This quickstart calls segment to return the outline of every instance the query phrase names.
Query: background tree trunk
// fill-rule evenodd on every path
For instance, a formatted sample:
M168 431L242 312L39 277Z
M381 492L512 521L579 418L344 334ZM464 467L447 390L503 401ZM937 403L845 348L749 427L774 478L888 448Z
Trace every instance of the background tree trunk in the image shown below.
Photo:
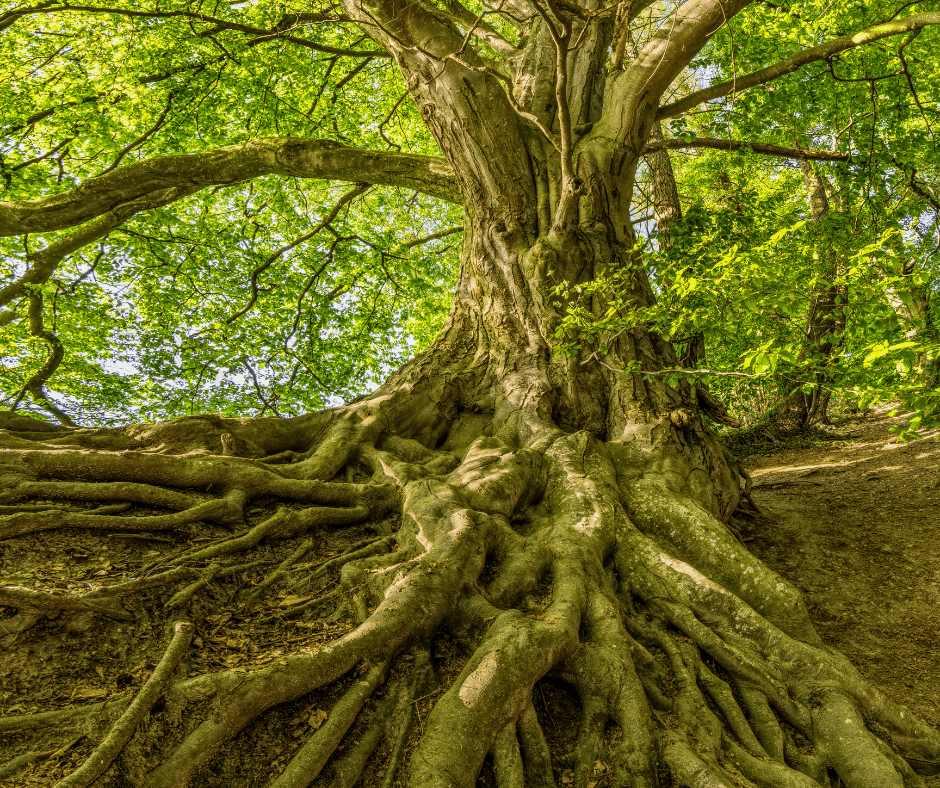
M845 326L845 288L836 282L839 272L838 251L833 249L819 249L821 283L813 290L805 331L805 339L797 359L798 365L805 365L811 377L815 377L815 384L809 392L803 391L804 383L785 382L785 392L777 409L778 416L785 424L800 428L816 423L829 423L827 411L832 389L833 371ZM812 224L819 226L829 217L830 207L825 178L813 163L802 158L800 165L806 189Z
M682 210L674 172L669 155L664 147L645 155L650 175L653 199L653 215L658 231L658 241L662 249L671 249L673 245L670 236L670 226L682 218ZM705 336L703 331L694 331L689 336L671 338L681 348L677 364L687 369L701 369L707 366ZM706 384L699 382L695 384L696 402L701 411L717 423L740 428L741 423L730 414L724 404L710 392ZM653 125L649 139L651 146L664 140L661 123L657 121Z

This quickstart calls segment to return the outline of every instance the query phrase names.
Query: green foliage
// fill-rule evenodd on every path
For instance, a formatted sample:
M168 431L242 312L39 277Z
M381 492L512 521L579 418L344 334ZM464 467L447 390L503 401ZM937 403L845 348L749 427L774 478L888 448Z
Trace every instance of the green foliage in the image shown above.
M737 153L686 150L670 154L685 215L668 228L668 238L653 231L643 259L659 296L656 306L618 312L622 272L580 290L580 302L565 285L558 289L565 314L557 335L559 353L605 352L611 337L638 324L649 325L681 346L701 333L705 338L708 373L672 372L703 381L743 419L758 424L777 406L784 393L798 386L807 394L822 384L845 403L899 402L916 412L902 437L940 422L938 365L940 262L940 170L936 138L940 77L934 53L940 43L939 31L926 29L915 36L885 40L779 78L768 85L725 97L694 113L670 120L664 136L690 142L701 136L837 151L851 156L848 162L814 164L828 184L829 213L818 225L810 221L807 191L796 161L756 156L748 145ZM884 4L806 2L785 6L753 4L723 27L689 67L696 86L678 84L676 98L700 85L727 81L775 63L798 50L896 15L895 7ZM807 342L807 321L816 293L833 287L846 325L835 335ZM653 213L641 172L636 215ZM915 3L904 12L936 10L931 3ZM835 346L828 356L819 352L828 343ZM592 308L589 296L602 298Z
M429 342L444 319L456 270L459 235L408 248L407 243L461 222L457 208L390 188L374 188L345 207L328 227L281 255L258 275L258 299L245 315L231 319L252 300L251 275L276 252L315 228L351 186L269 177L230 187L208 190L166 208L138 214L105 239L68 257L45 286L45 327L58 335L66 348L65 360L50 383L50 394L85 423L160 419L204 410L236 415L304 412L359 395ZM436 154L432 143L388 57L345 57L237 29L212 32L213 25L183 17L155 18L75 11L24 17L0 34L0 123L4 130L0 165L6 188L2 200L27 199L50 194L121 164L171 153L191 153L267 136L328 137L359 147ZM160 4L159 10L206 13L232 24L267 30L292 13L318 14L326 21L294 25L290 35L330 48L375 49L328 6L249 4ZM0 407L8 406L49 354L45 341L31 337L23 300L0 336ZM27 256L65 233L0 240L0 277L9 281L24 270ZM120 3L110 7L134 12L138 4Z
M940 159L936 146L940 99L940 29L927 28L912 36L884 39L671 119L665 135L687 141L709 137L835 150L851 160L816 165L829 183L830 212L824 222L811 223L802 176L794 162L757 156L747 144L737 153L706 151L672 154L685 216L669 228L669 243L654 232L622 265L590 283L562 284L551 294L563 316L554 339L560 353L605 356L614 337L643 323L682 344L703 333L710 374L667 369L665 379L700 378L743 415L767 413L787 388L820 386L820 369L838 396L863 403L896 399L917 410L907 435L937 420ZM459 233L410 246L462 221L458 209L389 188L373 188L344 207L329 226L291 247L318 226L349 187L271 177L203 192L166 208L138 214L104 239L68 257L43 289L45 327L63 341L66 358L47 387L82 423L154 419L207 410L240 415L301 412L356 396L432 341L445 316L457 269ZM367 149L437 153L390 57L359 55L376 47L328 3L129 3L120 0L102 11L37 6L32 14L0 22L0 165L5 201L51 194L123 164L171 153L201 151L267 136L325 137ZM898 9L885 3L803 1L787 6L752 4L722 27L676 84L673 96L764 68L805 47L890 18ZM9 407L49 355L48 343L30 334L24 298L0 317L0 407ZM806 319L817 291L838 288L846 321L830 357L805 340ZM26 269L27 257L68 232L0 239L0 279L12 280ZM626 309L636 278L649 275L659 296L656 305ZM510 41L519 32L496 15L485 16ZM935 2L915 2L903 14L935 10ZM639 190L636 215L650 213ZM656 29L656 5L645 12ZM0 15L22 8L8 2Z

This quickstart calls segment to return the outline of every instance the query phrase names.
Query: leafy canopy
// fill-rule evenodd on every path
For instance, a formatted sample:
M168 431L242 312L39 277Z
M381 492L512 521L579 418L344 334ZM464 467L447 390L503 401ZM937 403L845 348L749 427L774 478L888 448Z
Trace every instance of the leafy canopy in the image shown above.
M804 352L806 316L820 283L841 287L845 317L834 387L867 400L904 395L928 416L937 406L925 365L936 355L940 177L936 145L940 100L937 30L928 26L817 61L758 88L733 93L667 120L665 136L686 146L671 153L684 216L671 227L668 246L649 216L654 203L642 173L634 210L646 239L641 261L653 279L660 303L645 310L624 310L619 296L633 272L618 272L574 291L558 290L570 308L557 336L559 352L603 352L611 336L643 320L681 343L698 331L706 339L710 386L743 408L767 408L780 378L805 380L819 360ZM459 260L461 208L406 189L270 175L203 190L167 205L137 212L111 231L67 255L45 282L27 285L0 316L0 397L9 405L37 408L23 390L50 358L50 339L36 332L28 311L40 301L45 330L65 351L46 387L49 396L82 423L164 418L205 410L237 415L298 413L354 397L430 342L446 315ZM8 3L0 14L0 112L3 200L26 200L53 194L128 164L163 155L205 151L267 137L326 138L357 148L439 155L391 59L330 3L176 2L77 7ZM784 6L753 3L720 30L675 84L667 102L785 60L795 52L899 16L936 10L935 5L811 1ZM829 185L831 210L823 223L810 222L805 189L795 159L763 156L756 143L839 153L844 161L816 163ZM73 229L1 238L3 278L15 282L38 256ZM670 9L654 2L636 19L636 41L656 31ZM744 141L737 153L696 147L702 138ZM492 13L487 19L516 44L514 29Z

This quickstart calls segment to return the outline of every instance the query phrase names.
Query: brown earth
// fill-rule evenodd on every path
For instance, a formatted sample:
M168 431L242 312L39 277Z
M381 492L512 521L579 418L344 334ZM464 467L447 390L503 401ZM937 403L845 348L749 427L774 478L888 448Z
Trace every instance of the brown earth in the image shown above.
M748 544L754 553L804 592L811 617L824 640L846 654L866 679L929 723L940 727L940 448L939 431L925 432L925 439L898 444L890 429L906 420L901 416L891 417L887 407L833 430L841 440L749 459L745 464L754 480L754 501L765 514L747 529Z
M936 431L923 440L898 445L889 429L904 420L881 411L833 430L836 440L746 460L755 484L753 498L764 514L747 522L743 534L752 551L805 592L811 616L824 639L848 655L868 681L930 723L940 727L940 540L936 522L940 507L940 442ZM166 633L159 624L166 593L156 589L126 600L139 620L153 620L130 638L125 622L84 614L44 620L22 635L0 639L0 716L10 716L128 697L139 688L165 647ZM191 549L206 539L226 536L202 526L198 531L158 535L47 532L0 543L0 584L62 591L87 589L132 578L167 552ZM250 610L235 600L244 580L221 578L192 600L188 616L198 628L192 652L180 670L193 674L221 668L247 670L279 657L284 649L315 648L344 634L353 623L308 615L304 620L282 621L277 612L297 594L320 593L314 588L289 589ZM271 763L283 763L320 724L343 686L331 686L268 714L240 734L228 756L204 775L205 785L265 784ZM43 745L55 754L37 761L2 786L49 786L83 761L108 727L106 718ZM572 750L579 708L560 683L541 681L535 707L556 753ZM325 532L296 572L305 573L367 539L378 540L389 531L388 522ZM444 639L432 656L440 674L452 678L466 660ZM285 557L288 546L260 545L249 558L267 562L256 570L258 579ZM127 751L104 777L104 784L123 784L118 774L145 755ZM417 733L443 685L419 699ZM15 737L0 745L0 764L27 747ZM571 766L563 756L556 765L559 786L571 785ZM268 506L249 511L249 525L269 515ZM3 622L13 611L0 608L0 636ZM940 788L940 777L927 784Z

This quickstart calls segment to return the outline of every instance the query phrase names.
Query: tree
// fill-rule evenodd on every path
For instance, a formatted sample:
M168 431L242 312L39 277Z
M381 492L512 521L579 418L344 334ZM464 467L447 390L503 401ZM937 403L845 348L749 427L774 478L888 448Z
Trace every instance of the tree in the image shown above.
M8 771L59 752L83 725L102 741L62 786L108 783L165 788L210 782L302 787L319 779L350 787L364 770L383 785L473 786L484 769L498 786L574 784L716 786L726 785L900 787L940 768L940 734L868 685L844 657L820 642L798 591L754 558L726 524L741 497L740 469L703 420L692 384L660 373L678 368L672 344L642 322L618 328L621 314L655 302L630 214L636 173L654 123L752 86L785 82L797 69L900 35L926 59L940 14L927 11L870 23L668 102L666 91L746 13L800 39L800 27L783 11L749 7L745 0L691 0L657 17L643 5L511 0L480 8L405 0L345 0L340 9L286 11L262 8L15 5L1 18L5 36L36 19L55 19L105 52L59 44L48 28L16 41L32 68L55 62L52 85L116 56L97 34L114 26L120 54L138 70L107 92L35 109L19 125L45 143L38 124L89 106L146 107L155 115L115 152L105 169L71 187L0 203L0 232L24 239L25 252L2 295L14 323L49 347L48 361L19 388L55 414L46 383L62 357L44 305L61 289L54 279L69 254L121 255L119 229L142 212L174 210L202 222L213 199L223 216L250 217L260 208L217 188L266 177L327 179L352 183L306 231L250 267L249 308L265 298L265 272L295 245L324 232L372 184L411 190L463 206L463 242L453 304L439 335L373 392L343 405L292 418L197 415L152 424L88 429L4 415L2 538L12 545L67 528L114 535L206 534L210 543L162 541L159 557L134 578L78 594L17 586L0 590L6 647L24 650L56 636L35 624L58 614L94 642L124 643L121 670L133 686L131 658L157 665L135 697L4 718L0 730L13 743ZM338 60L392 61L440 155L369 150L338 141L361 125L380 136L379 118L331 120L337 140L254 135L251 106L305 73L290 59L311 51L330 57L318 90L344 106L342 91L365 66L331 77ZM211 637L219 617L206 596L215 587L239 592L240 610L291 620L324 608L354 624L309 650L288 650L252 667L174 673L195 634ZM234 118L247 118L250 139L225 147L125 161L162 129L164 144L183 147L189 117L199 117L192 84L225 66L239 75L214 96ZM267 761L259 748L311 692L329 708L298 741L283 735L284 759L256 780L249 772ZM91 115L82 115L90 141L58 140L34 154L30 136L16 138L5 155L51 161L74 145L70 173L101 166ZM565 687L578 733L571 754L553 752L540 691ZM127 248L150 245L159 266L161 248L185 241L185 258L203 256L229 275L208 234L193 240L136 229ZM316 568L301 563L320 533L362 533L365 522L374 532ZM583 343L555 353L566 314L583 314L601 328ZM809 161L849 155L754 142L750 147ZM656 30L632 57L625 53L640 21ZM276 186L262 194L285 216L286 196ZM616 282L616 303L591 288L599 281ZM235 260L252 244L221 237ZM142 86L168 84L162 107ZM275 310L264 315L271 332L288 318ZM52 186L31 174L20 191ZM281 343L289 356L297 324ZM32 236L55 232L39 250ZM371 84L399 79L382 70ZM381 763L369 763L384 736ZM699 142L734 149L740 141ZM287 582L294 596L273 596Z

